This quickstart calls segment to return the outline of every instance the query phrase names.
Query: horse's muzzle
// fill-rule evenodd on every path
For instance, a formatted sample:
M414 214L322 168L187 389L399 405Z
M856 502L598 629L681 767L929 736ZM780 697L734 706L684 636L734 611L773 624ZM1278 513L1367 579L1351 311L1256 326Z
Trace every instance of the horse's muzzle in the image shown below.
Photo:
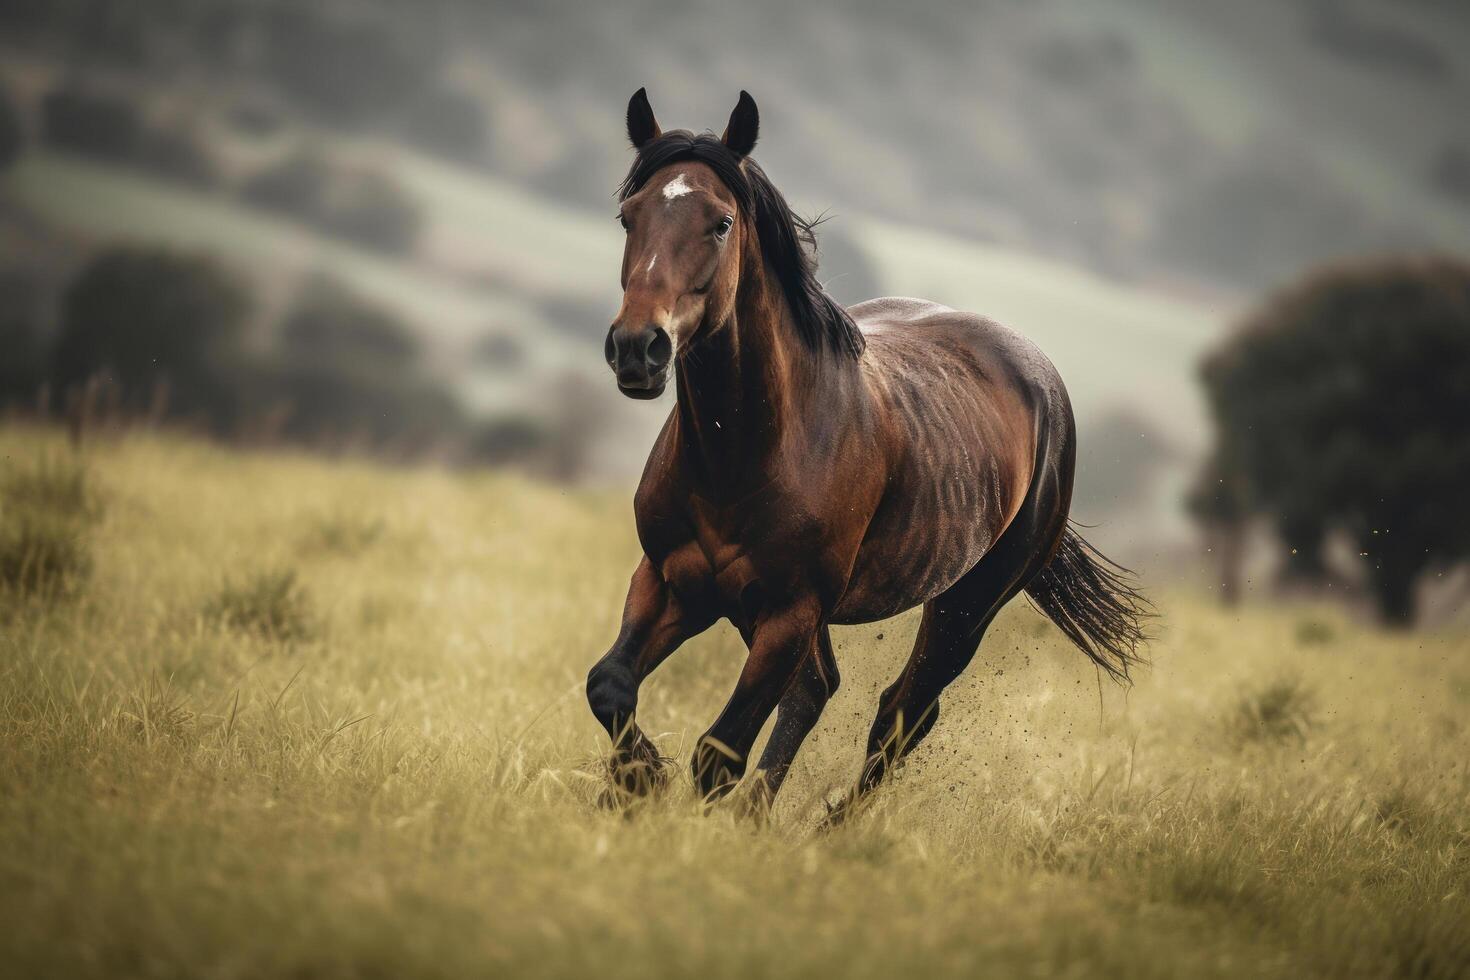
M666 385L669 366L672 356L672 340L663 328L649 325L637 331L615 324L609 331L605 347L605 358L616 376L619 390L628 397L639 399L651 399L660 396Z

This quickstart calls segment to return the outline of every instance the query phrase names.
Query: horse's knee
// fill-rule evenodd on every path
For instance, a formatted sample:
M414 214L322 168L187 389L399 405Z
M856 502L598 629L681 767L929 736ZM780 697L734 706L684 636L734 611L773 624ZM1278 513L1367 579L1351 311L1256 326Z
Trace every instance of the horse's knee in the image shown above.
M622 729L629 725L635 712L637 701L637 682L631 671L625 665L605 659L592 666L587 679L587 697L592 713L615 740L619 738Z

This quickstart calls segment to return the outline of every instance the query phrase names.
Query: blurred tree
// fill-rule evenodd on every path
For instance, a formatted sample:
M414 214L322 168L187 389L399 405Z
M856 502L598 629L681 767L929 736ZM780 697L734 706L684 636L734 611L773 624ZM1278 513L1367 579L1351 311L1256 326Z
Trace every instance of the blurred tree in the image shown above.
M1327 527L1321 512L1310 508L1297 512L1284 504L1276 519L1276 530L1285 549L1280 576L1283 585L1308 585L1324 581L1328 573L1324 552Z
M547 448L552 443L552 436L545 424L533 418L520 414L498 416L485 423L476 436L472 454L478 459L495 466L516 465L524 466L528 462L546 454Z
M226 431L236 423L238 407L234 381L241 335L252 305L247 288L207 258L152 247L119 246L97 253L63 294L60 328L52 360L51 379L56 392L63 395L99 377L117 404L131 411L151 410L160 391L166 389L170 414L202 418L214 432Z
M41 104L41 121L44 140L50 145L86 156L100 159L133 161L141 140L143 127L136 108L125 100L76 88L65 87L50 92L43 97Z
M355 442L372 449L397 448L412 456L434 442L445 445L468 440L469 434L461 406L444 386L421 371L419 342L405 322L329 277L319 276L307 281L282 323L276 348L249 384L250 402L258 408L271 406L282 410L281 435L334 449Z
M18 159L24 147L24 128L19 114L7 91L0 89L0 170L6 169Z
M145 127L139 138L134 163L160 177L184 183L200 189L214 188L220 184L219 166L204 140L194 131L185 125Z
M313 216L322 209L331 175L327 163L319 154L309 151L299 151L249 177L241 185L240 194L245 201L257 207L279 212L288 216Z
M1346 531L1370 565L1370 581L1385 620L1402 624L1412 621L1414 581L1427 566L1470 558L1470 512L1463 504L1470 481L1470 305L1470 262L1434 257L1328 267L1268 300L1204 365L1204 382L1220 432L1220 459L1229 460L1244 482L1252 507L1272 516L1288 535L1308 532L1296 548L1311 547L1328 527Z
M0 357L0 409L34 405L39 390L45 379L44 355L38 327L38 310L41 290L39 282L18 269L0 270Z

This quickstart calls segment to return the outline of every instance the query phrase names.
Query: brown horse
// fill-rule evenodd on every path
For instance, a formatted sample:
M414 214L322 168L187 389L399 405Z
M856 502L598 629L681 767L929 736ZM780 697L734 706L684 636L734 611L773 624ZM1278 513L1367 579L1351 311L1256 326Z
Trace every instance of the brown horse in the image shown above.
M624 300L607 337L606 358L624 395L655 398L673 375L678 399L649 457L634 504L643 557L631 580L618 638L588 676L588 703L613 740L612 775L622 791L641 792L662 777L665 761L634 722L639 684L682 643L724 617L737 626L750 652L730 700L692 752L693 780L707 801L737 785L764 721L778 711L751 798L768 805L840 679L827 627L880 620L922 603L924 612L912 656L880 700L857 793L869 791L935 725L939 693L965 669L999 608L1022 591L1098 665L1120 679L1137 660L1144 603L1120 573L1068 527L1077 437L1069 398L1055 368L1031 342L989 319L916 299L880 298L843 310L815 279L813 226L797 217L749 154L757 138L757 105L743 91L722 137L659 129L643 89L630 100L626 127L638 155L620 190L620 220L627 233L621 276Z

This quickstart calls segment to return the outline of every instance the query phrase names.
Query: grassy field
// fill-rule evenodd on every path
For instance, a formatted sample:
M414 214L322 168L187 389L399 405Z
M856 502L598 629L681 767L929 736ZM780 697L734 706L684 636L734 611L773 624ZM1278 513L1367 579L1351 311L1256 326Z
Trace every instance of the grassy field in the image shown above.
M845 683L801 757L769 826L739 820L728 805L701 816L684 783L628 814L596 807L603 740L582 701L584 671L609 643L636 550L625 492L586 496L499 476L392 471L141 436L94 445L79 464L54 437L0 428L0 965L8 976L844 976L1465 976L1470 961L1470 636L1382 634L1320 607L1223 611L1154 582L1162 613L1151 668L1130 692L1106 685L1024 602L1010 607L946 702L940 727L868 811L836 832L815 832L824 804L853 778L876 695L907 653L913 618L836 632ZM742 661L739 640L725 628L694 641L645 687L642 721L677 756L716 714Z

